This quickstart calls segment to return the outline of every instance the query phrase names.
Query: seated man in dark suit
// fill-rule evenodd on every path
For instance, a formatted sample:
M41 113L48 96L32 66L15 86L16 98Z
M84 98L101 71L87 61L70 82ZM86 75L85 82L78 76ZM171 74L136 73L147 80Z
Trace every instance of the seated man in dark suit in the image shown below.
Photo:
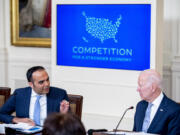
M16 89L13 94L4 105L0 109L0 121L6 123L17 123L22 122L27 123L31 125L43 125L44 120L47 116L49 114L53 112L56 112L67 113L69 109L69 105L68 98L66 91L62 89L53 87L50 87L50 84L49 77L44 67L38 66L36 66L29 69L26 74L29 86L31 87ZM16 116L14 116L10 115L14 112L16 112Z
M142 72L141 73L138 79L138 86L137 91L139 92L140 96L143 99L137 104L136 111L134 121L134 126L133 130L140 132L138 131L163 135L180 135L180 105L168 98L162 91L162 80L160 75L157 71L153 70L146 70Z

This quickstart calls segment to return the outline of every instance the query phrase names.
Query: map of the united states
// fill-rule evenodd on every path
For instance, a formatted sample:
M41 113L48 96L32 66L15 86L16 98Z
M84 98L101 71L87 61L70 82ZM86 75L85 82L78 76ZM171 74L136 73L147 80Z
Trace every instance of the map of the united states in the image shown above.
M101 43L104 43L104 41L111 38L114 39L115 44L116 43L118 43L117 39L115 37L118 31L118 29L121 23L120 22L122 18L121 15L117 19L117 21L113 24L109 19L101 18L90 17L86 16L86 14L83 10L82 15L85 17L86 21L86 31L90 34L95 38L96 38L100 39ZM87 41L84 37L82 38L86 41Z

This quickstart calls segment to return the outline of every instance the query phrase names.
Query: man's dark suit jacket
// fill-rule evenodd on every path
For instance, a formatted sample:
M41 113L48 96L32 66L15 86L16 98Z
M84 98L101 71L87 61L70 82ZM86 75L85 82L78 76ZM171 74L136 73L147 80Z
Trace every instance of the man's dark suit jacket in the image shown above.
M163 99L148 129L147 133L151 133L163 135L180 135L180 105L176 103L170 99L165 95L164 95ZM134 119L134 126L133 131L142 131L143 119L144 121L145 114L148 104L148 102L144 101L141 101L137 104L136 111Z
M32 91L31 87L28 87L24 88L16 89L12 96L6 102L0 109L0 121L6 123L11 123L14 116L12 116L10 115L14 112L16 112L16 116L22 118L29 118L29 111L31 95L31 91ZM54 112L59 112L60 108L60 102L65 99L66 100L68 101L68 97L66 92L65 90L53 87L50 87L50 90L48 94L47 95L47 114Z

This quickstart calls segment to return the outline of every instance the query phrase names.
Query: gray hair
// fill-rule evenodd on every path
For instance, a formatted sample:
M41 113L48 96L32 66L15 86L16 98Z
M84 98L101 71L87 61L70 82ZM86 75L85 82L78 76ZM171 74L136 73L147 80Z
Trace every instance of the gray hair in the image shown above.
M155 83L156 84L158 88L162 89L162 80L161 76L158 72L153 69L148 69L150 70L145 70L140 73L140 75L143 74L147 74L148 75L147 79L148 83L152 84Z

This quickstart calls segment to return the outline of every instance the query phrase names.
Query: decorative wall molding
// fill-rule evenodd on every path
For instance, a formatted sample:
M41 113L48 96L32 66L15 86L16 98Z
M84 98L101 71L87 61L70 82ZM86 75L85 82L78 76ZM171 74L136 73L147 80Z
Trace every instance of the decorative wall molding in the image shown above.
M94 129L95 126L98 129L102 129L106 128L107 130L112 131L117 125L121 115L120 116L116 116L102 115L97 114L83 113L83 115L82 120L86 127L86 129ZM131 118L127 117L127 114L123 119L123 120L118 129L129 130L130 132L133 128L133 124L134 122L133 118ZM132 113L131 110L128 112L126 113Z
M8 59L7 50L6 49L0 48L0 86L7 86L8 78L7 79L8 72L7 68L8 64L6 63L8 63Z
M8 57L7 53L7 49L3 48L0 48L0 62L7 61L7 57Z
M27 86L26 73L29 68L33 66L40 65L40 66L44 66L49 74L50 77L51 75L51 69L50 64L51 66L51 60L49 55L43 56L41 54L37 57L36 55L31 55L29 58L29 55L21 56L13 56L13 55L9 57L8 67L9 79L8 83L12 90L20 87L24 87Z
M6 40L4 38L6 37L4 36L5 34L4 35L5 31L4 22L5 24L3 17L4 19L4 1L2 0L0 2L0 19L1 17L0 22L0 54L1 52L1 48L6 48L4 47L5 45L4 46L5 42L4 40Z
M180 84L179 86L180 82L180 1L178 0L172 0L174 1L168 0L164 0L164 70L163 77L165 84L164 82L165 93L173 99L173 100L178 101L180 102Z
M163 69L163 91L168 97L172 98L172 78L171 67L169 66L164 66Z
M175 58L172 62L172 97L175 101L180 102L180 57L175 57Z
M172 46L174 48L172 54L173 52L172 63L171 67L172 75L172 97L175 101L180 102L180 13L179 15L174 23L173 27L173 31L172 42L173 43Z
M137 84L127 84L119 82L118 84L116 83L106 83L102 81L102 82L91 81L87 81L81 80L83 81L73 80L63 80L60 82L67 83L78 84L76 83L81 84L89 84L96 85L111 86L118 86L130 88L136 88L137 86Z
M35 57L31 56L32 57L22 57L24 56L20 57L12 56L14 57L10 57L9 59L9 63L10 62L12 66L25 66L25 65L29 66L30 65L31 67L31 64L40 65L44 65L50 68L50 66L51 60L47 57L37 57L39 58Z
M180 102L180 72L173 72L172 75L172 97L175 101Z

